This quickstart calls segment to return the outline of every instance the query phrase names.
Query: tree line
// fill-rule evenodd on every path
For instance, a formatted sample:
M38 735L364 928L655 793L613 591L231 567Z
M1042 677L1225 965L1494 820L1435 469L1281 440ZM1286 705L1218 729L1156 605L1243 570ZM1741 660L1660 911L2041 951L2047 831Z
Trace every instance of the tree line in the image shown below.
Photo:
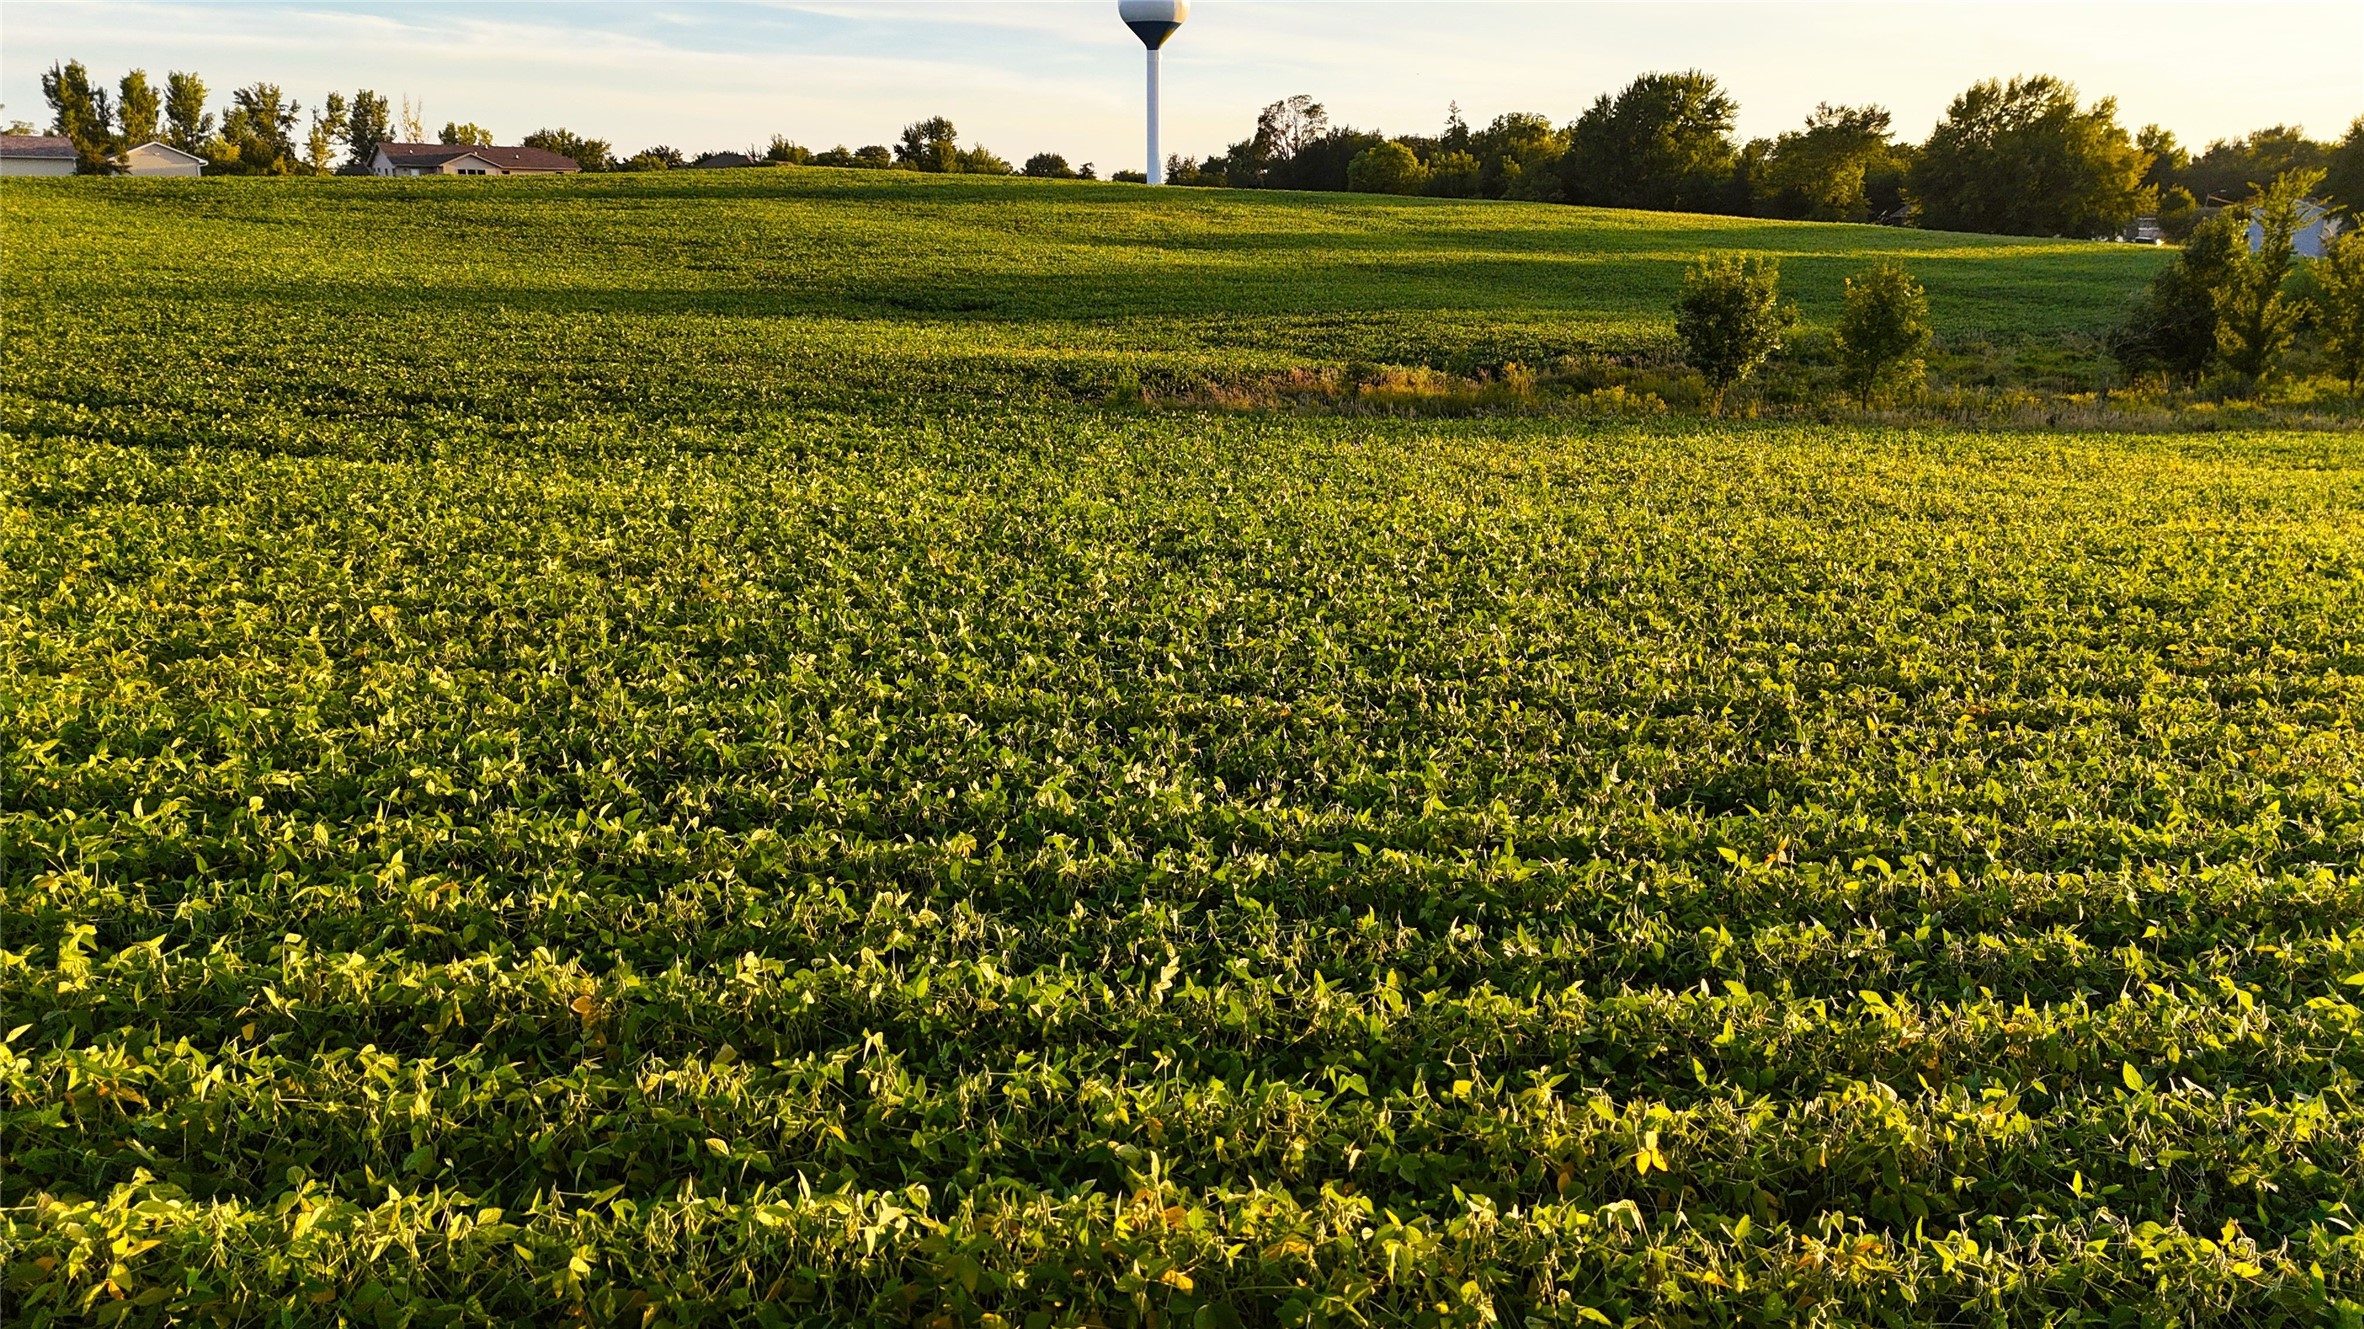
M1889 111L1879 106L1820 105L1797 130L1742 142L1733 131L1739 105L1713 77L1698 71L1645 74L1562 125L1539 113L1507 113L1475 128L1453 107L1439 133L1393 136L1332 124L1323 105L1301 94L1265 106L1249 136L1210 158L1170 157L1166 179L1175 184L1494 198L1823 221L1877 221L2006 234L2096 236L2122 232L2138 217L2155 214L2167 239L2183 241L2214 205L2247 200L2261 182L2314 170L2329 203L2352 216L2364 213L2364 115L2334 144L2279 125L2189 151L2156 124L2129 133L2110 97L2084 104L2073 84L2045 75L1979 82L1960 94L1923 143L1899 141ZM419 107L369 90L327 93L310 113L271 82L236 88L217 112L199 74L174 70L160 89L135 68L110 89L69 60L42 77L54 133L71 138L87 172L114 170L126 148L157 139L203 158L213 173L289 174L368 171L381 142L426 139ZM811 150L781 135L744 155L761 163L1092 179L1096 170L1044 151L1016 166L981 145L961 146L951 120L936 115L906 125L896 143ZM571 158L583 171L658 171L692 164L688 154L661 144L624 156L607 140L544 127L521 142ZM446 122L436 134L444 144L491 144L491 134L474 123Z
M2244 201L2258 184L2295 171L2320 170L2328 198L2351 213L2364 207L2364 116L2336 144L2311 141L2297 128L2277 126L2190 153L2156 124L2131 133L2119 123L2114 98L2082 103L2074 85L2043 75L1980 82L1956 97L1927 139L1918 145L1898 140L1890 112L1879 106L1822 105L1796 130L1743 142L1733 133L1738 104L1711 75L1695 71L1645 74L1564 125L1535 113L1507 113L1475 128L1453 107L1439 133L1394 136L1332 124L1323 105L1301 94L1264 107L1251 135L1208 159L1170 158L1166 178L1177 184L1491 198L1808 220L1911 223L1937 229L2086 237L2120 233L2139 217L2155 214L2171 239L2188 234L2208 204Z
M72 140L84 173L114 172L129 148L157 140L202 158L209 174L279 174L368 173L382 143L428 141L420 106L367 89L328 92L309 114L276 83L259 82L235 89L217 112L204 79L195 72L172 71L159 89L144 70L129 70L113 88L93 80L80 60L55 63L41 80L52 118L49 132ZM1018 168L979 144L961 148L953 122L939 115L906 125L897 143L810 150L781 135L744 155L754 162L1077 179L1098 178L1091 162L1073 168L1060 153L1037 153ZM559 128L540 129L522 138L521 144L566 156L585 172L666 170L690 165L696 158L663 144L621 156L610 141ZM435 134L443 144L492 146L492 132L472 122L447 121ZM18 121L7 132L33 133L32 125Z

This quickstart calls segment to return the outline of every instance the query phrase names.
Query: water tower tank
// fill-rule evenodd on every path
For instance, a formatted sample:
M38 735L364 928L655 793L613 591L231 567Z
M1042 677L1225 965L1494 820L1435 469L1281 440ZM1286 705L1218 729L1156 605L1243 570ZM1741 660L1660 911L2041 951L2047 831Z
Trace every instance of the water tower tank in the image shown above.
M1120 17L1145 45L1147 60L1147 181L1154 185L1164 183L1163 159L1159 147L1159 102L1160 49L1189 16L1189 0L1119 0Z

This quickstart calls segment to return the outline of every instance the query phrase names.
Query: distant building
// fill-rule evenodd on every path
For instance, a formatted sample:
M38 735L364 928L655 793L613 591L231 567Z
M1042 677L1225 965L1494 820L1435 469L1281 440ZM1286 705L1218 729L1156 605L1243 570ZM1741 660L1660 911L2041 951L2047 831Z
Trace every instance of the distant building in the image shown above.
M195 177L201 175L204 162L202 157L161 142L148 142L128 150L123 156L127 174L140 177Z
M689 165L688 169L711 169L749 167L756 164L755 159L745 154L734 152L717 152L703 155Z
M412 143L381 143L373 161L371 173L378 176L399 177L434 175L551 175L575 173L581 169L573 159L541 149L515 146L505 147Z
M2325 246L2340 233L2341 219L2331 214L2323 203L2302 200L2297 206L2301 225L2293 238L2295 255L2308 258L2322 258ZM2247 226L2247 245L2252 252L2258 251L2263 241L2261 224L2253 219Z
M78 155L71 140L64 136L0 135L0 175L71 175L77 171Z

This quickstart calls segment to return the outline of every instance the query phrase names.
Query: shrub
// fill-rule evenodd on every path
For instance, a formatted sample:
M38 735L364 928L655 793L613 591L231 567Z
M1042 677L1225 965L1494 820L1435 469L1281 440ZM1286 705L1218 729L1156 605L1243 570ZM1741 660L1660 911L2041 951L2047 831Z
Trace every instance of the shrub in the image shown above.
M1027 159L1020 173L1033 178L1070 179L1076 178L1076 172L1070 168L1065 158L1060 154L1046 152L1035 154Z
M1675 330L1684 347L1686 361L1700 372L1710 388L1712 405L1719 410L1725 391L1753 374L1781 345L1784 333L1796 322L1795 308L1779 301L1777 263L1770 260L1703 256L1685 274L1677 304Z
M2196 382L2217 350L2217 294L2241 244L2240 226L2233 217L2220 215L2196 225L2175 264L2159 273L2141 299L2107 336L2107 350L2130 374L2161 373L2186 385Z
M1355 192L1406 195L1418 193L1427 180L1428 169L1409 148L1399 142L1383 141L1366 149L1349 161L1347 172L1348 187Z
M1898 263L1888 262L1846 280L1845 307L1834 339L1843 381L1867 407L1876 391L1918 385L1926 368L1922 356L1929 342L1928 303L1924 288Z

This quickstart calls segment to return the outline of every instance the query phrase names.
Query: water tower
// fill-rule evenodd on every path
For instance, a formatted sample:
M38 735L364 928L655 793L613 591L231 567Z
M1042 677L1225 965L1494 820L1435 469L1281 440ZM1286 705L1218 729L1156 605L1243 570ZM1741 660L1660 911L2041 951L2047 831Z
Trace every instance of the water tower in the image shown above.
M1188 17L1189 0L1119 0L1120 17L1147 47L1147 182L1152 185L1164 184L1164 165L1159 146L1159 89L1160 49Z

